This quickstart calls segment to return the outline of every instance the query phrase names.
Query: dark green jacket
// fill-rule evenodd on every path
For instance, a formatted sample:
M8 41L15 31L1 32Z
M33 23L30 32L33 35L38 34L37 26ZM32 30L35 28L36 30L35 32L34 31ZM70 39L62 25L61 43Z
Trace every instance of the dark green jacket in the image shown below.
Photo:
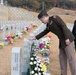
M49 32L51 31L53 33L58 36L59 40L59 47L61 48L65 48L67 46L65 42L66 39L69 39L71 43L73 41L74 41L75 38L74 37L70 30L69 30L63 20L58 16L53 16L49 18L49 23L47 23L46 28L45 30L36 36L36 39L39 39L45 35Z

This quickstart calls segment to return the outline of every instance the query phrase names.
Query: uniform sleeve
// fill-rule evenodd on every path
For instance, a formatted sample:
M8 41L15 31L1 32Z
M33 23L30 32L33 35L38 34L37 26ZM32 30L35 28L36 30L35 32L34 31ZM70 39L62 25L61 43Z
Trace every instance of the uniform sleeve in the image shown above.
M45 30L36 36L35 36L37 40L39 39L48 33L49 31L51 31L46 28Z
M57 24L62 30L66 41L67 38L68 40L69 33L68 35L68 30L69 30L64 22L60 17L56 15L57 16L53 16L54 20Z

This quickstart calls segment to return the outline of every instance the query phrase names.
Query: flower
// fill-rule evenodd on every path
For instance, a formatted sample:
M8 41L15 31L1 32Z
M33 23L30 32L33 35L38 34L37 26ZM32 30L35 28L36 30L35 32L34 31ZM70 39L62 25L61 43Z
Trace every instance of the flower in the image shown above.
M16 32L16 37L21 38L22 38L22 33L18 32L17 34Z
M2 29L4 28L0 28L0 31L4 30Z
M33 62L30 62L30 65L33 65Z
M35 24L32 24L30 26L35 27L39 26Z
M14 39L15 37L15 35L13 34L11 34L11 38Z
M44 43L40 43L39 46L40 50L41 49L45 47L45 44Z
M23 33L26 34L27 32L28 31L24 30Z
M46 55L49 56L50 56L50 51L46 51Z
M35 67L34 71L35 69L35 71L39 69L36 67Z
M48 67L49 63L47 62L43 63Z
M34 71L31 71L31 74L34 74Z
M49 33L45 36L48 37L51 39L52 38L51 33Z
M47 70L47 69L45 65L43 63L42 68L42 69L45 73Z
M34 60L33 56L32 58L29 59Z
M8 30L8 26L6 26L6 30Z
M7 36L7 40L10 40L11 38L11 36Z
M5 43L0 43L0 47L1 45L3 48L4 44Z
M42 38L40 42L42 42L46 44L46 45L51 43L49 42L51 41L49 37L44 37L46 38Z
M34 61L34 65L35 64L38 62Z
M11 29L13 29L13 26L11 26Z
M27 31L30 30L30 27L26 27Z

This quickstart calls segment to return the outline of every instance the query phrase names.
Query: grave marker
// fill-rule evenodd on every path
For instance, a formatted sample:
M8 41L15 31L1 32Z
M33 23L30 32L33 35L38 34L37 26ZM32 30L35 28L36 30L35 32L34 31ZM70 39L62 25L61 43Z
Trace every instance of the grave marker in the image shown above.
M12 61L11 71L11 75L22 75L21 70L21 63L22 55L22 51L21 47L15 47L13 48L12 49L12 57L11 61L12 59L11 63Z
M29 67L29 64L30 60L29 62L30 56L31 48L30 41L26 39L24 39L24 70L26 74Z

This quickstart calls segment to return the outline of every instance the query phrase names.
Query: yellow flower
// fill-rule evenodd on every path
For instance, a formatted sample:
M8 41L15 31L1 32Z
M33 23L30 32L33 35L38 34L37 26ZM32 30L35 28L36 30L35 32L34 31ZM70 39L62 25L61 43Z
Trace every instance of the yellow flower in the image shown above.
M12 34L10 35L13 37L16 35Z
M4 46L4 43L0 43L0 46Z
M45 65L42 65L42 69L45 73L47 69Z
M5 27L8 28L8 26Z
M2 43L2 46L4 46L4 43Z

